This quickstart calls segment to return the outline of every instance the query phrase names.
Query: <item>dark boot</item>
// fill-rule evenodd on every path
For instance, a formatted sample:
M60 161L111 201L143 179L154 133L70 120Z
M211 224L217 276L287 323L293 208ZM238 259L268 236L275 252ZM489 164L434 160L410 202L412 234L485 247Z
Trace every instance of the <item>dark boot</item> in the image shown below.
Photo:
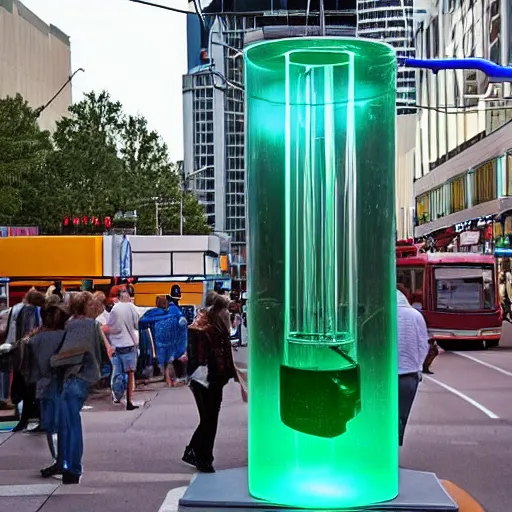
M196 466L196 456L194 450L189 446L187 446L185 450L184 454L182 458L182 461L193 466Z
M79 484L80 478L79 476L69 472L63 472L62 484L66 485L75 484Z

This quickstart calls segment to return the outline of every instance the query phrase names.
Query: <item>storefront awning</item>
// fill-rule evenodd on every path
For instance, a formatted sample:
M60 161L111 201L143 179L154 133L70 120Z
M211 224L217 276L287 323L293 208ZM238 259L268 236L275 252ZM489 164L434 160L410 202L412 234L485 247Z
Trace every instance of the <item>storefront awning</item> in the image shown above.
M475 218L484 217L491 215L498 215L512 209L512 197L506 197L487 202L446 216L424 224L415 227L414 234L415 238L426 236L435 232Z

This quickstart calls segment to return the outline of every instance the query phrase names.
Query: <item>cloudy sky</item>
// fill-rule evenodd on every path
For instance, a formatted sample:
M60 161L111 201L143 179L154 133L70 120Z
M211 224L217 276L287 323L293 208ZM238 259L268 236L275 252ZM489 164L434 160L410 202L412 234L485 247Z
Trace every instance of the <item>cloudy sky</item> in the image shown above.
M46 22L55 25L71 37L72 49L72 69L84 68L87 73L78 73L73 82L73 101L79 100L85 91L107 89L113 98L122 102L127 112L133 114L140 113L147 118L151 128L156 129L168 145L171 158L177 160L183 158L182 109L181 89L182 75L186 70L186 20L184 15L132 3L127 0L20 0L31 10ZM160 3L187 10L187 0L160 0Z

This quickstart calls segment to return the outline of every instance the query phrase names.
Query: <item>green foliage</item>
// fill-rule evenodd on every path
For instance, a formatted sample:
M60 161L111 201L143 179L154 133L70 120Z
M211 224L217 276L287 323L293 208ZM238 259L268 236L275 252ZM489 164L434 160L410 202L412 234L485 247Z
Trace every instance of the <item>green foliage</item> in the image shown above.
M183 196L184 234L207 234L209 230L203 209L191 194L181 192L181 179L176 165L170 162L167 148L156 132L149 130L145 117L125 115L121 104L112 100L106 91L99 94L89 93L79 102L70 107L68 116L59 121L52 140L49 133L40 130L33 112L20 96L0 101L0 224L20 224L39 225L43 233L58 233L63 216L109 216L114 218L116 214L136 210L138 215L137 232L141 234L156 234L156 203L159 211L159 225L164 234L178 234L180 230L180 201Z
M82 101L71 106L69 110L70 116L59 121L54 135L55 151L53 158L54 167L61 177L61 200L66 214L80 216L112 216L121 208L124 182L123 177L123 163L119 155L120 134L123 127L123 115L121 103L111 101L108 93L103 92L97 96L93 93L88 93Z
M40 130L35 114L21 96L0 99L0 225L30 225L47 224L50 207L41 203L39 199L44 193L51 189L51 183L52 179L47 167L47 162L52 150L52 146L49 132Z

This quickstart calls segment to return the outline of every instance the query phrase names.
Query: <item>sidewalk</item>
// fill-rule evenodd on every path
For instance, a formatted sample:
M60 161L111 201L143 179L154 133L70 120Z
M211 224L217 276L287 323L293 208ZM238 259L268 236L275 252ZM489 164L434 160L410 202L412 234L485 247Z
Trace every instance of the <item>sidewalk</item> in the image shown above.
M195 470L181 461L182 453L196 425L197 414L191 393L187 388L164 388L153 383L150 390L136 392L136 402L146 402L141 409L129 412L112 404L103 394L91 398L82 414L84 427L84 475L80 486L62 486L57 479L43 480L39 475L39 469L50 463L44 435L26 434L0 434L0 511L15 510L19 512L57 512L63 510L71 512L125 512L129 509L145 512L158 511L168 492L174 488L187 486ZM220 469L246 465L247 406L241 401L239 385L232 383L226 387L216 450L216 467Z

